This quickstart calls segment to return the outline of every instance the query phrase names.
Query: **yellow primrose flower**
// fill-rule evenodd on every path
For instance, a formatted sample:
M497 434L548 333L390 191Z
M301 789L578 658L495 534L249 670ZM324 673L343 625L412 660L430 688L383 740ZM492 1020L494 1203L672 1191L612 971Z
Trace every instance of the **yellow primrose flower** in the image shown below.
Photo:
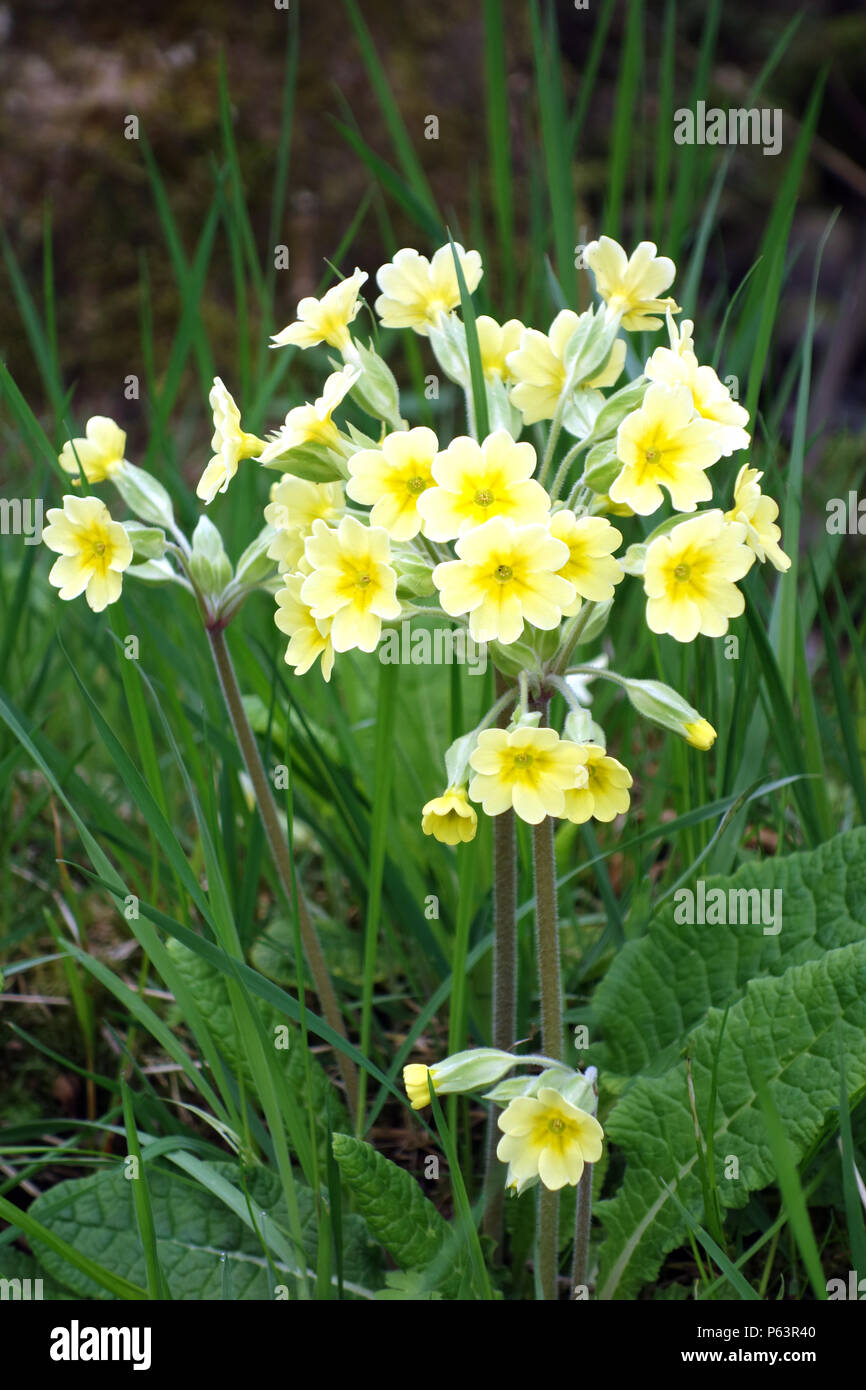
M49 582L59 589L59 598L69 601L83 593L92 611L100 612L120 597L123 571L132 563L133 549L124 527L113 520L105 503L93 496L64 495L62 508L50 508L47 513L48 523L42 531L42 541L59 555L49 574Z
M488 381L500 380L507 381L511 379L511 372L507 362L508 355L519 347L522 334L526 331L521 321L517 319L510 319L501 325L489 315L480 315L475 318L483 372Z
M348 326L355 318L359 309L358 297L360 289L369 277L367 273L356 267L353 275L333 286L319 299L312 297L301 298L297 306L297 320L272 337L271 346L295 345L305 349L324 342L343 353L351 350L352 341Z
M88 420L85 427L86 438L73 438L65 444L59 456L59 462L62 468L73 477L74 483L80 484L79 462L87 482L93 484L109 479L123 467L126 442L126 433L109 417L95 416Z
M360 369L348 365L327 377L321 397L313 405L305 404L289 411L280 430L271 435L270 440L258 456L259 463L267 464L293 449L312 443L341 451L340 432L331 419L333 413L361 375Z
M437 326L441 314L450 312L460 304L460 293L450 244L439 248L430 261L412 248L403 248L396 253L391 262L381 267L376 278L382 293L374 304L385 328L411 328L426 337L430 326ZM466 252L460 244L454 244L469 294L475 290L483 274L481 258L477 251Z
M216 377L208 397L213 416L214 432L211 443L214 454L201 477L196 489L196 495L208 505L218 492L225 492L236 473L240 459L255 457L265 446L265 442L256 436L245 432L241 429L239 408L220 378Z
M606 236L585 246L585 259L594 276L598 292L612 314L622 314L622 326L629 331L654 330L661 326L662 320L656 316L670 308L673 313L680 311L671 297L661 299L656 297L671 285L677 269L670 258L656 255L656 246L653 242L641 241L630 258L616 241Z
M561 738L554 729L523 726L513 730L489 729L482 731L469 762L475 773L469 785L469 796L480 802L486 815L494 816L512 808L520 818L531 824L538 824L547 816L563 816L568 792L580 778L582 757L579 746Z
M432 1070L423 1064L407 1064L403 1069L403 1079L408 1098L414 1110L420 1110L430 1103L428 1079L433 1075ZM435 1076L433 1082L433 1090L437 1091Z
M624 571L612 554L622 542L622 534L603 517L577 516L570 509L561 509L551 516L550 533L569 547L569 559L558 573L575 586L577 598L563 609L564 616L573 616L579 611L582 597L598 603L614 597L614 586L622 580Z
M712 498L712 486L703 471L721 458L722 448L717 425L694 415L691 393L687 388L653 384L647 390L641 407L625 417L617 431L617 456L625 465L610 487L609 494L614 502L628 504L639 516L652 514L663 502L662 486L668 490L674 508L679 511L694 511L698 503Z
M427 802L422 809L422 829L424 834L434 836L439 842L452 846L470 841L475 837L477 826L477 813L469 804L465 787L449 787L444 794Z
M496 517L466 533L455 544L458 559L439 564L433 571L433 581L439 591L442 609L452 617L468 613L471 637L477 642L497 640L505 644L518 640L526 622L547 631L558 627L563 609L574 601L575 587L557 573L568 560L568 547L552 536L546 526L535 524L517 527L509 518Z
M306 576L302 573L283 575L284 587L276 593L277 610L275 614L275 625L290 638L285 657L286 663L294 668L296 675L303 675L320 656L322 673L326 682L330 681L335 659L335 654L331 636L331 619L315 619L308 604L302 600L301 591Z
M281 573L296 567L303 553L306 536L310 534L314 520L320 519L327 522L337 520L342 513L344 500L340 481L318 484L284 473L280 480L271 486L269 503L264 510L264 519L279 532L271 542L267 550L268 557L275 560Z
M524 330L519 347L508 355L508 367L517 384L511 391L511 401L521 411L525 426L554 417L566 382L567 374L563 359L566 347L578 326L581 316L568 308L560 312L552 322L548 335L531 328ZM626 355L626 342L617 338L602 369L592 378L581 383L579 389L608 387L614 384L622 372Z
M601 1156L604 1131L596 1118L568 1102L552 1087L542 1087L536 1096L516 1097L498 1117L498 1126L504 1133L497 1146L497 1157L508 1164L507 1186L519 1192L537 1177L548 1190L557 1191L566 1185L575 1186L580 1180L586 1163L596 1163Z
M382 620L399 618L401 606L396 597L397 576L390 564L390 547L387 532L382 528L362 525L355 517L344 516L336 529L329 528L321 519L313 522L312 535L305 541L305 557L312 571L302 584L301 598L317 621L332 619L330 638L335 651L341 652L356 647L368 653L376 649L381 633Z
M746 526L728 521L717 508L675 525L669 534L657 537L648 547L645 559L644 586L648 599L646 615L648 625L653 632L669 634L682 643L692 641L699 633L718 638L727 632L729 619L744 612L744 598L735 583L747 573L756 558L745 542Z
M506 430L501 429L486 437L481 444L468 436L458 436L432 461L432 475L436 484L418 497L417 508L425 524L425 534L436 542L451 540L495 517L506 517L523 524L546 522L551 500L542 486L532 478L536 463L535 449L527 442L516 443Z
M685 739L691 745L702 751L708 751L715 741L717 736L716 731L706 719L702 718L696 722L688 723L683 726Z
M386 436L378 450L359 450L348 459L350 478L346 491L354 501L373 507L369 518L373 525L383 527L394 540L407 541L417 535L422 526L422 519L417 506L420 496L433 485L432 462L439 449L438 439L433 431L425 427L419 427L406 431L395 432Z
M718 427L717 434L724 457L749 445L750 437L744 426L749 422L748 412L731 397L729 389L722 383L712 367L699 365L693 349L693 322L686 320L678 329L669 311L667 317L670 348L658 347L646 363L644 375L652 381L672 387L685 386L690 390L695 411L700 417L715 422Z
M764 473L744 465L738 473L734 490L734 506L726 515L727 520L742 523L746 528L745 542L761 562L769 559L776 569L783 572L791 567L791 559L780 548L781 531L776 522L779 510L775 500L761 493L760 482Z
M581 771L585 774L581 784L566 791L565 817L579 825L593 818L605 822L612 821L616 815L625 813L629 809L630 797L628 789L632 784L631 774L619 761L607 755L603 746L592 744L575 745L582 755Z

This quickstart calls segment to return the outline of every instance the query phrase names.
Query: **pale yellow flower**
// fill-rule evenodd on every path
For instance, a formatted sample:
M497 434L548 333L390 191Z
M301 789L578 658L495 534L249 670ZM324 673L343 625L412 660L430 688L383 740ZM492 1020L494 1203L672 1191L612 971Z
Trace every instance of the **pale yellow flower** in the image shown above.
M441 315L449 313L460 304L460 292L450 244L439 248L430 261L412 248L403 248L396 253L391 262L381 267L377 273L377 281L382 293L374 304L385 328L411 328L425 337L430 327L438 324ZM455 245L468 292L473 293L483 274L481 258L477 251L465 252L461 245Z
M524 330L518 348L508 354L508 367L516 383L509 398L521 412L525 426L554 417L566 383L567 374L563 358L567 345L577 329L582 316L566 308L555 317L547 335L530 328ZM626 342L617 338L603 367L592 378L581 383L577 390L601 388L613 385L622 373L626 355Z
M558 573L575 586L577 596L573 602L563 609L564 616L573 616L579 611L582 598L597 602L603 602L614 597L614 586L622 580L624 572L612 553L622 542L622 534L603 517L577 516L570 509L562 509L552 514L550 522L550 533L569 547L569 559Z
M723 455L718 425L694 415L691 393L686 387L669 387L654 383L647 389L642 406L625 417L617 431L617 455L625 466L610 487L609 495L614 502L628 504L638 515L650 515L664 500L662 486L668 490L674 508L679 511L694 511L698 503L712 498L712 486L704 472Z
M255 457L265 446L263 440L242 430L240 411L221 379L216 377L208 397L213 416L214 432L211 443L214 454L204 471L196 488L196 495L208 505L219 492L225 492L237 471L240 459Z
M331 419L333 413L360 377L360 370L348 364L341 370L330 375L326 380L321 397L313 405L305 404L289 411L280 430L272 434L269 441L257 458L260 463L268 464L294 449L307 444L317 444L341 452L341 439L339 430Z
M607 755L603 746L592 744L577 745L581 754L582 784L566 791L565 815L570 821L581 824L592 818L605 822L612 821L616 815L626 813L630 803L629 789L632 784L631 774L619 761Z
M72 476L75 483L80 483L79 462L87 482L93 484L109 479L123 467L126 442L125 432L109 417L95 416L88 420L85 427L86 438L73 438L64 445L59 457L60 466Z
M667 317L670 347L658 347L646 363L644 373L648 379L671 387L684 386L690 390L696 414L718 425L717 435L724 457L737 450L748 447L750 437L744 426L748 424L748 412L732 398L729 389L721 382L713 368L700 365L693 350L692 321L685 320L678 329L669 311Z
M527 442L516 443L506 430L502 429L486 437L481 444L467 436L458 436L432 461L432 475L436 485L419 495L417 508L425 524L425 534L435 541L449 541L494 517L505 517L521 523L544 523L550 509L550 498L542 486L532 478L536 463L535 449Z
M431 1069L422 1064L406 1064L403 1069L403 1079L408 1098L414 1110L419 1110L430 1104L429 1087L428 1080L433 1074ZM433 1078L433 1091L437 1091L436 1082Z
M519 347L522 334L525 330L521 320L511 319L501 325L489 315L480 315L475 317L482 367L486 379L490 381L499 380L507 382L511 379L511 372L507 362L508 355Z
M717 735L716 731L705 718L683 725L686 742L702 751L707 751L715 742Z
M744 610L744 597L736 585L754 563L754 554L745 543L746 526L728 521L718 508L677 524L669 534L657 537L648 547L645 559L644 586L648 599L646 617L650 629L657 633L668 633L680 642L690 642L700 633L713 638L727 633L729 619L741 615Z
M397 576L390 564L390 547L387 532L381 528L362 525L355 517L344 516L335 530L319 519L314 522L311 536L305 541L305 558L312 571L302 584L301 598L317 621L332 619L330 638L335 651L341 652L356 647L365 652L374 651L381 635L382 621L398 618L402 608L396 597Z
M518 640L526 622L545 631L558 627L563 609L574 601L575 587L556 572L568 561L568 548L541 525L516 526L510 519L496 517L466 533L456 543L457 560L440 563L433 572L433 582L439 590L442 609L452 617L468 613L470 634L477 643L495 640L507 644Z
M351 350L352 339L348 326L355 318L359 309L358 294L369 276L356 267L353 275L333 286L319 299L312 297L301 298L297 306L297 320L272 337L271 346L295 345L305 349L325 342L342 353Z
M522 820L537 825L547 816L562 816L565 810L567 793L581 777L581 749L576 744L560 739L555 729L524 726L513 730L487 729L481 732L469 761L475 773L469 785L469 796L480 802L486 815L494 816L512 808Z
M596 1163L601 1156L604 1131L595 1117L571 1104L551 1087L542 1087L536 1096L521 1096L512 1101L498 1118L498 1126L504 1133L497 1146L497 1157L508 1164L507 1185L519 1193L537 1177L548 1190L557 1191L567 1185L575 1186L580 1180L586 1163Z
M591 242L585 249L585 259L594 276L598 292L611 313L622 315L622 326L629 331L652 330L661 327L662 319L656 316L670 308L672 312L680 312L671 297L660 299L659 295L672 284L676 271L674 263L670 258L656 255L656 244L647 241L641 242L629 258L617 241L603 235L599 240Z
M133 549L124 527L113 520L105 503L93 496L64 495L62 508L50 508L47 513L48 523L42 531L42 541L59 555L49 574L49 582L59 589L59 598L69 601L83 593L92 611L99 612L119 598L122 586L122 572L132 563Z
M303 675L321 656L321 670L326 683L330 680L335 658L334 648L331 639L331 619L315 619L308 604L302 600L301 591L306 576L301 573L283 575L284 587L276 593L277 610L275 614L275 625L290 638L285 657L286 663L293 667L297 675Z
M295 568L304 550L304 541L311 531L313 522L318 519L328 522L336 521L342 513L344 500L341 482L318 484L285 473L270 489L270 501L264 510L264 519L278 531L267 549L267 555L276 561L281 573Z
M444 794L427 802L422 809L422 829L424 834L431 835L442 843L452 846L471 841L475 836L477 828L477 813L469 803L465 787L449 787Z
M761 493L760 482L764 474L745 465L739 470L734 489L734 506L726 515L727 520L742 523L746 528L745 542L761 562L769 559L776 569L783 572L791 567L791 559L780 548L781 531L776 522L779 510L775 500Z
M431 429L418 427L410 430L394 432L386 436L378 450L359 450L347 460L351 477L346 490L352 500L372 507L370 518L372 524L383 527L394 540L403 541L411 539L422 529L422 517L417 506L420 496L433 485L432 462L439 449L438 439Z

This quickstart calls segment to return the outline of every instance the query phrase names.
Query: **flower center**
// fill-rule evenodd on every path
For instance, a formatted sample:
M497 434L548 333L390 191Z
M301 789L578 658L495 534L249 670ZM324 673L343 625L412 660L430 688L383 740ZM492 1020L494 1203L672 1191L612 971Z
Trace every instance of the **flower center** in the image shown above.
M480 489L475 492L474 501L478 507L486 508L493 504L494 498L492 491L488 489Z
M550 1120L548 1126L549 1130L555 1133L562 1133L565 1129L565 1121L560 1118L555 1118Z
M686 563L682 562L674 568L674 577L680 581L685 581L689 579L691 571L690 566Z
M424 491L426 486L425 479L421 476L414 476L408 480L407 487L410 493L415 494L419 494Z
M515 765L523 767L530 765L532 761L532 755L527 752L522 752L515 755L514 759Z
M500 564L495 571L495 578L501 583L508 583L513 577L513 569L510 565Z
M371 582L371 576L365 573L357 576L357 585L362 588L368 586Z
M660 457L660 449L652 447L645 450L645 462L650 465L657 463Z
M94 549L97 554L102 555L105 551L106 547L104 541L97 541L94 546Z

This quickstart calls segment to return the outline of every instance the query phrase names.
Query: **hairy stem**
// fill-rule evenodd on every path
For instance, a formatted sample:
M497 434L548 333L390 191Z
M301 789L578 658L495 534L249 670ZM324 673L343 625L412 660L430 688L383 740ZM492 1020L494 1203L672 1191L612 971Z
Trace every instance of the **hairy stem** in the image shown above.
M292 858L281 828L277 808L253 732L248 720L222 626L216 625L206 629L225 701L247 772L250 778L275 867L288 902L292 903L296 892L302 942L325 1019L333 1030L345 1039L346 1035L342 1017L317 932L308 912L300 886L295 879ZM358 1099L358 1079L354 1064L339 1050L337 1059L352 1116L356 1115Z

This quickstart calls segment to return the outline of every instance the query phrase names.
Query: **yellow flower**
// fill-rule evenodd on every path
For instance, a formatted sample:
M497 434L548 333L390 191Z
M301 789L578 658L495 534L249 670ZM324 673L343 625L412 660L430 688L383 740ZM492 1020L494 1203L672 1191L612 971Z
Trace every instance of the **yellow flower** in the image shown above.
M734 489L734 506L726 515L727 520L742 523L746 529L745 542L761 562L769 559L776 569L783 572L791 567L791 559L780 548L781 531L776 522L779 510L775 501L761 492L760 483L763 473L745 465L739 470Z
M522 334L525 330L521 320L511 319L500 325L491 316L480 315L475 318L483 372L487 380L492 381L496 380L507 381L511 379L511 372L507 362L508 355L519 347Z
M93 484L109 479L123 467L126 442L125 432L109 417L95 416L88 420L85 427L86 438L73 438L64 445L59 457L60 466L72 476L76 484L80 483L79 461L87 483Z
M542 486L531 477L537 463L535 449L527 442L516 443L505 429L489 434L482 444L467 436L458 436L432 461L432 475L436 485L419 496L417 508L425 524L425 534L435 541L451 540L495 517L506 517L523 524L546 522L551 500Z
M526 822L537 825L547 816L563 816L567 792L580 777L581 751L576 744L561 739L554 729L523 726L514 730L490 729L482 731L469 762L475 773L469 785L469 796L480 802L486 815L495 816L511 808Z
M629 789L632 784L632 777L626 768L617 760L607 755L603 747L593 744L576 745L582 756L581 770L586 775L582 785L569 789L566 794L565 815L570 821L581 824L592 818L605 822L612 821L616 815L626 813L630 803Z
M585 259L594 276L598 292L612 313L622 315L622 326L629 331L654 330L661 326L662 320L656 316L670 308L673 313L680 309L670 297L662 299L656 297L671 285L677 269L670 258L656 255L656 244L642 241L628 258L622 246L606 235L588 245L585 250Z
M343 505L342 485L338 482L318 484L285 473L270 489L270 502L264 509L265 520L277 529L277 534L268 546L267 555L276 561L281 573L294 568L303 554L305 537L309 535L315 520L334 521L342 514Z
M717 735L716 731L706 719L702 718L696 722L684 724L684 734L687 742L702 751L707 751L715 742Z
M100 612L120 597L123 572L133 561L132 546L123 525L112 520L107 506L99 498L64 495L62 508L50 508L47 513L48 523L42 531L42 541L59 555L49 574L49 582L59 589L59 598L69 601L83 593L92 611Z
M521 411L525 426L554 417L566 383L567 374L563 359L566 347L577 328L581 317L571 310L564 309L552 321L548 336L535 329L524 329L519 348L508 355L508 368L518 384L511 390L511 401ZM618 338L614 343L605 365L594 377L581 383L578 389L607 387L614 384L622 372L626 354L626 342Z
M236 473L240 459L255 457L265 445L263 440L241 429L239 408L219 377L216 377L208 397L213 416L214 432L211 443L214 454L201 477L196 489L196 495L208 505L218 492L225 492Z
M301 598L301 591L305 576L301 572L283 576L285 586L276 593L277 610L275 614L275 625L290 638L285 657L286 663L293 667L297 675L303 675L320 656L322 673L326 683L330 680L335 658L334 648L330 637L331 619L319 620L314 619L309 607Z
M272 434L270 440L258 456L259 463L269 464L291 450L307 444L317 444L340 451L341 441L339 430L332 420L332 414L361 375L358 368L347 365L340 371L331 374L326 380L321 397L313 405L305 404L289 411L280 430Z
M449 787L444 794L427 802L422 810L422 829L425 834L431 835L442 843L453 846L471 841L475 837L477 826L477 813L469 804L465 787Z
M670 348L658 347L646 363L645 374L649 380L672 387L685 386L690 390L695 411L700 417L715 422L718 427L717 435L724 457L737 450L748 447L750 437L744 426L748 424L748 412L731 397L729 389L721 382L713 368L699 365L693 349L692 322L686 319L678 329L669 312L667 318Z
M704 471L722 456L718 425L694 416L691 394L686 387L671 388L655 383L647 389L642 406L628 415L620 424L617 435L617 456L625 465L610 487L610 498L617 503L625 503L640 515L650 515L663 503L662 485L669 491L673 507L679 511L694 511L698 503L712 498L712 487Z
M387 533L381 528L362 525L355 517L344 516L335 530L319 519L314 522L311 536L305 541L305 557L312 571L301 587L301 598L317 621L332 619L330 638L335 651L340 652L356 647L368 653L376 649L381 633L382 619L396 619L402 608L396 597L397 576L390 564L390 547Z
M320 300L313 297L302 298L297 305L297 320L272 337L271 346L295 345L305 349L324 342L343 353L351 349L352 341L348 326L355 318L359 309L358 297L361 286L368 280L368 274L356 267L353 275L331 287Z
M438 249L430 261L414 249L404 248L398 251L391 262L381 267L377 274L377 282L383 292L374 304L385 328L411 328L426 337L430 326L436 326L442 314L450 312L460 304L460 293L450 244ZM469 294L475 290L483 274L481 258L477 251L465 252L460 244L454 244Z
M645 559L644 587L648 597L646 621L653 632L669 634L682 643L692 641L699 633L718 638L727 632L729 619L744 612L744 599L735 582L745 576L754 561L753 553L744 542L747 533L744 525L726 520L721 511L715 509L675 525L669 534L657 537L648 547Z
M346 489L349 496L355 501L372 507L370 518L372 524L383 527L394 540L406 541L417 535L422 526L422 519L417 506L420 496L433 485L432 462L439 449L437 437L428 427L418 427L410 430L391 433L382 441L380 449L358 451L347 461L351 478Z
M420 1110L430 1103L428 1080L432 1075L432 1070L422 1064L409 1064L403 1067L403 1079L408 1098L414 1110ZM437 1091L434 1077L433 1090Z
M525 621L540 629L550 630L558 627L563 609L574 601L575 587L556 573L569 558L565 544L551 536L547 527L539 525L516 526L510 519L496 517L466 533L456 543L457 560L440 563L433 572L433 581L440 592L440 604L451 617L469 613L470 634L477 643L496 640L506 644L516 641L523 631Z
M577 598L563 609L564 616L572 616L579 611L582 597L598 603L613 598L614 588L623 578L623 570L612 554L622 542L622 534L603 517L577 516L570 509L562 509L551 515L550 533L569 547L569 559L558 573L576 587Z
M571 1104L551 1087L542 1087L536 1096L522 1096L512 1101L498 1118L498 1126L504 1133L497 1146L497 1157L508 1164L507 1186L519 1192L537 1177L550 1190L557 1191L566 1185L575 1186L580 1180L586 1163L596 1163L602 1154L603 1129L595 1117Z

